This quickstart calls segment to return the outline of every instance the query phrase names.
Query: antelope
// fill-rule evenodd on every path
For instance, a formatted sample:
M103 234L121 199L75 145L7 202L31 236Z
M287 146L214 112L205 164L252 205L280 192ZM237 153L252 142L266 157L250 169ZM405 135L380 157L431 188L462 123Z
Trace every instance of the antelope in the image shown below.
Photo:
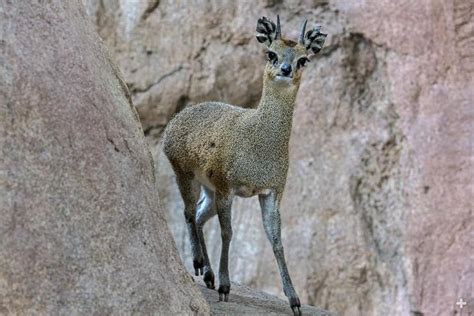
M258 18L256 30L256 40L266 47L267 60L263 77L263 89L261 99L256 109L246 109L219 102L206 102L186 107L171 120L165 130L163 137L163 149L176 175L176 179L184 204L184 213L190 237L195 275L202 275L207 287L214 289L214 274L208 257L203 232L203 225L217 213L221 230L222 246L219 269L219 301L228 301L231 286L228 267L228 259L229 247L232 236L231 217L231 207L234 196L247 197L258 195L265 232L270 242L279 268L284 292L295 315L301 315L300 301L292 283L285 259L281 236L280 204L286 181L289 162L289 143L295 99L299 88L303 70L310 58L321 50L327 35L320 32L319 25L305 33L307 19L303 23L298 42L282 38L279 15L276 24L266 17Z

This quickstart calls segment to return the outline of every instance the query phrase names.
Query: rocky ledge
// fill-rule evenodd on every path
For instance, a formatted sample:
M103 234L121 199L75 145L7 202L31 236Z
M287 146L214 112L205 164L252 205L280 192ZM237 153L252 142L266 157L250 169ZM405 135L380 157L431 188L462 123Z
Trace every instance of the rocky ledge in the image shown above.
M211 308L211 315L293 315L292 311L287 301L276 296L235 283L232 283L232 289L229 298L229 302L219 302L218 294L216 290L208 289L201 279L194 278L198 286ZM302 315L325 316L335 316L336 314L308 305L303 305L301 309Z

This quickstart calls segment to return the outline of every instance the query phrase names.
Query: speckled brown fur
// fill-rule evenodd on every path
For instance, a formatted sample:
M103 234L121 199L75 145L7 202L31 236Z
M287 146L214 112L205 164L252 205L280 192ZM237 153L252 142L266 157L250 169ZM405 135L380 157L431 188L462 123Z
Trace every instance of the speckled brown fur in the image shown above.
M288 165L288 144L291 128L294 103L300 82L301 71L296 72L291 85L274 81L276 71L270 63L265 67L264 82L264 88L258 109L245 109L218 102L209 102L187 107L170 121L165 131L163 140L164 150L174 168L179 168L182 172L192 174L197 168L205 173L212 172L210 180L215 186L216 190L226 193L240 185L246 185L262 189L272 188L282 191L285 184ZM272 47L275 50L284 50L285 44L275 41Z

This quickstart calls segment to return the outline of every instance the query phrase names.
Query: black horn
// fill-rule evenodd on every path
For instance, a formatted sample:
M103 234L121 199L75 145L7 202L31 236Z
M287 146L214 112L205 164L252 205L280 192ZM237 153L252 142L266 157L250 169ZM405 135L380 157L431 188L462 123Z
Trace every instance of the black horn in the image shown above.
M299 39L299 43L302 45L304 45L305 30L306 28L307 23L307 19L305 19L303 23Z
M277 25L276 29L275 40L280 40L281 38L281 32L280 19L278 14L277 17Z

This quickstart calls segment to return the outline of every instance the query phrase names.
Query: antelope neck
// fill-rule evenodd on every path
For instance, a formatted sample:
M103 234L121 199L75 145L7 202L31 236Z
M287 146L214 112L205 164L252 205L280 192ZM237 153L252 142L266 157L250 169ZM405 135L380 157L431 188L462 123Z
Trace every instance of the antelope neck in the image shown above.
M288 126L291 130L291 125L295 100L298 89L298 86L290 86L283 83L280 83L269 80L265 80L264 83L261 100L257 109L257 115L260 116L261 122L267 122L273 125Z

